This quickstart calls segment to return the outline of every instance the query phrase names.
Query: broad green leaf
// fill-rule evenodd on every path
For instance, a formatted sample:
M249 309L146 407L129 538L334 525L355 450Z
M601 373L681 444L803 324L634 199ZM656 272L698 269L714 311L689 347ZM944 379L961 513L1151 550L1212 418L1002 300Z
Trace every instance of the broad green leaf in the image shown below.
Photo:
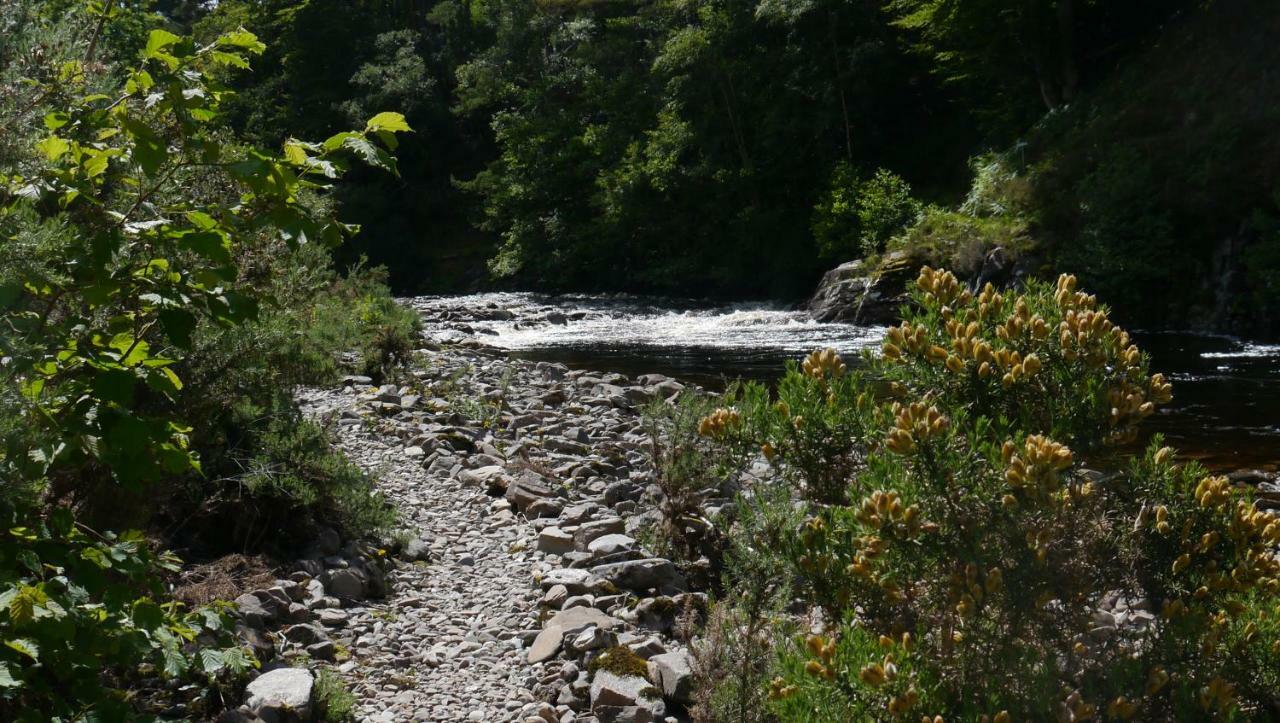
M70 142L64 139L55 136L51 136L35 144L36 148L50 161L56 161L64 155L70 150Z
M376 115L367 122L365 132L375 132L379 131L394 132L411 132L411 129L402 113L395 112L383 112Z
M209 260L219 264L228 264L232 263L232 257L229 239L222 233L215 231L198 231L182 233L178 238L180 247L190 250Z
M134 387L137 381L135 375L129 372L120 370L109 370L95 375L93 382L93 391L98 398L104 401L124 405L131 403L134 395Z
M247 60L238 54L221 51L212 51L210 55L214 62L223 66L234 67L248 70L250 66Z
M222 46L237 47L242 48L256 54L262 53L265 49L265 44L260 41L257 36L242 27L234 31L225 33L217 38L217 44Z
M219 651L211 648L202 648L199 653L199 658L202 670L207 675L211 676L216 674L224 668L226 664L223 654Z
M136 601L132 607L131 617L136 626L145 630L153 630L164 624L165 617L161 607L149 599L145 598Z
M28 657L33 661L39 662L39 647L33 640L25 638L19 638L5 641L5 645L9 648Z
M124 119L123 125L134 141L132 157L148 175L154 175L164 164L168 157L168 151L162 138L150 127L134 119Z
M149 34L147 43L144 53L144 58L153 58L160 54L161 51L172 46L181 39L179 36L162 29L155 29Z
M65 126L70 120L70 114L60 111L55 111L46 115L43 120L45 126L48 130L53 131Z
M35 606L37 602L34 589L23 585L9 601L8 608L8 613L11 623L15 625L21 625L34 619Z
M189 349L191 345L191 337L196 325L196 318L191 312L181 309L163 309L157 313L168 339L176 346L183 349Z

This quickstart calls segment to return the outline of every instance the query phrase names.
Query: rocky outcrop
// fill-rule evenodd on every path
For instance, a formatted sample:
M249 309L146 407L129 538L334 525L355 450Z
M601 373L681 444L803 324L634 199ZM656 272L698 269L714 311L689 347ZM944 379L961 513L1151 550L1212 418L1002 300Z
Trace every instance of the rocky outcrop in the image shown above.
M888 253L878 264L872 266L861 260L847 262L826 273L806 306L814 319L823 322L838 322L862 324L889 324L897 321L899 308L906 300L907 285L915 278L924 261L919 255L901 251Z

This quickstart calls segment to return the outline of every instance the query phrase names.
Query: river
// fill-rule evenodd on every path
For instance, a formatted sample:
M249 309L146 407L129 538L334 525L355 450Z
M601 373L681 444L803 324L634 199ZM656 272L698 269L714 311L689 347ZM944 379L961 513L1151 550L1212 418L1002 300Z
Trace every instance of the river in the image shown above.
M627 296L564 295L550 296L527 293L488 293L465 296L416 298L408 301L424 313L428 336L443 342L471 341L507 351L523 359L561 362L573 367L635 375L654 371L711 388L722 388L727 379L742 378L769 381L779 376L786 360L799 358L813 349L831 347L848 356L879 344L884 328L815 322L804 312L763 303L730 304ZM1144 425L1148 434L1159 432L1184 455L1220 471L1250 468L1272 471L1280 469L1280 345L1257 344L1228 337L1172 332L1134 332L1136 343L1151 354L1153 370L1165 373L1174 383L1174 400Z

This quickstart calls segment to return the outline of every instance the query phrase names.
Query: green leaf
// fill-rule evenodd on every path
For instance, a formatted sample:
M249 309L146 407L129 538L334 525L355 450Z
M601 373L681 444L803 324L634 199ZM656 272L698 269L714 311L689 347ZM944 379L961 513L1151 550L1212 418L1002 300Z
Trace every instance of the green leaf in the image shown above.
M239 68L247 70L251 67L247 60L238 54L221 51L211 51L211 58L214 62L220 65Z
M196 231L182 233L178 238L179 245L198 254L203 257L218 264L229 264L233 261L230 242L226 235L216 231Z
M23 585L9 601L8 608L8 614L12 625L20 625L34 619L36 600L36 590Z
M56 111L48 114L44 117L43 121L46 128L51 131L57 130L70 122L70 114L60 111Z
M164 164L168 157L168 151L162 138L150 127L134 119L128 118L123 121L124 128L132 137L134 141L132 157L148 175L154 175Z
M13 676L13 672L8 663L4 663L0 662L0 688L11 688L20 687L24 684Z
M70 150L70 142L64 139L55 136L51 136L35 144L36 148L50 161L56 161L64 155Z
M6 640L5 645L11 649L30 658L34 662L39 662L39 646L32 640L25 638Z
M93 380L93 389L95 396L104 401L124 405L131 403L134 395L134 386L137 380L134 374L127 371L117 370L109 370L97 374Z
M403 114L395 112L383 112L376 115L367 122L365 132L375 132L379 131L394 132L411 132L412 130L408 124Z
M223 669L226 664L224 656L220 651L210 648L204 648L199 651L199 659L202 670L208 675L215 675Z
M226 46L242 48L254 54L261 54L266 48L265 44L260 41L257 36L242 27L234 31L225 33L217 38L216 43L221 46Z
M158 312L158 316L166 334L170 341L176 346L183 349L191 348L192 334L196 325L196 318L191 312L181 309L165 309Z
M137 627L149 631L157 628L164 624L165 616L161 607L146 597L134 602L131 613L132 620Z
M172 46L182 39L179 36L162 29L155 29L149 34L147 43L144 53L144 58L150 59L159 56L161 51Z

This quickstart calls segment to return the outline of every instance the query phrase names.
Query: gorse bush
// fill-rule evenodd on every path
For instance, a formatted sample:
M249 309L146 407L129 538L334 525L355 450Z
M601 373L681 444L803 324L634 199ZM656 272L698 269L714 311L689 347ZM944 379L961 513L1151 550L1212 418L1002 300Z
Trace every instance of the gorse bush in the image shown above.
M1274 601L1280 568L1272 549L1280 539L1280 520L1253 507L1248 493L1192 464L1179 464L1158 439L1142 453L1125 456L1116 446L1133 441L1138 423L1171 398L1170 386L1094 298L1078 290L1074 277L1062 276L1055 286L1033 281L1020 291L968 291L952 274L923 269L901 325L889 330L879 356L866 358L859 393L842 392L863 448L846 478L848 500L809 505L806 518L782 543L782 570L822 622L812 633L785 641L769 695L772 711L784 720L940 720L1245 719L1273 715L1280 672L1280 623ZM827 352L789 370L787 384L820 389L841 363ZM744 415L747 429L775 429L787 409L759 404L723 413ZM1120 470L1104 475L1088 471L1083 461L1094 456L1119 462Z

